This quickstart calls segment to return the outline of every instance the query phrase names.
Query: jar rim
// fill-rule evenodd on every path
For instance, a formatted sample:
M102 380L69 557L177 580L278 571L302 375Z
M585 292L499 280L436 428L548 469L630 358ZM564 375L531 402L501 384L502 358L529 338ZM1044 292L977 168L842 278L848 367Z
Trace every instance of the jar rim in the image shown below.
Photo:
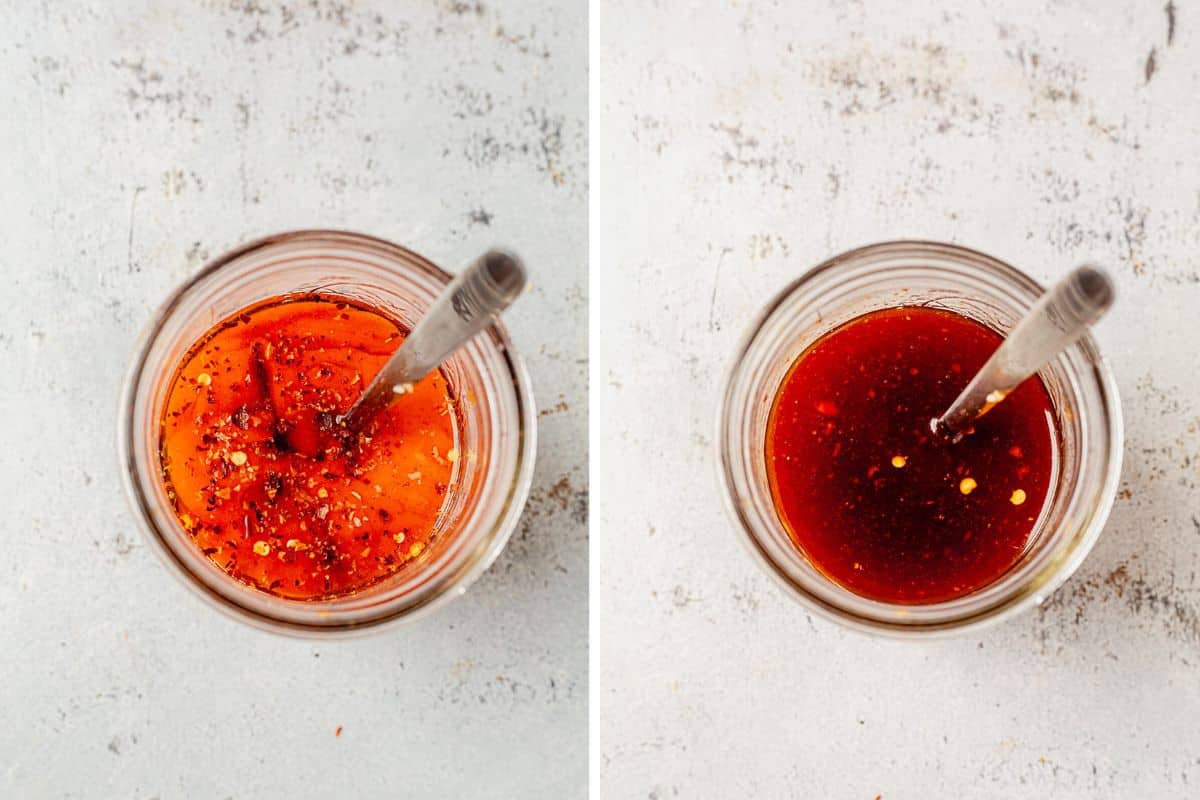
M1089 334L1066 350L1089 368L1069 376L1084 383L1098 398L1097 409L1080 411L1103 417L1090 423L1098 427L1104 452L1087 454L1098 463L1099 483L1083 518L1075 521L1077 530L1060 545L1056 556L1028 575L1025 584L1014 584L1004 596L994 595L976 609L970 605L990 587L942 604L906 605L863 598L822 575L821 582L836 587L836 593L794 574L774 556L764 540L761 517L766 516L779 529L785 528L772 501L769 516L758 512L756 498L747 496L746 446L738 427L744 420L735 416L747 408L749 399L741 396L754 377L746 364L764 332L791 303L822 290L813 284L858 270L877 269L882 275L889 259L927 259L966 273L972 269L1033 299L1045 291L1038 282L1009 264L977 250L948 243L925 240L890 240L862 246L836 255L816 265L775 293L743 333L724 377L716 418L717 477L726 510L755 561L801 604L820 615L857 630L896 636L946 635L1000 620L1044 599L1075 571L1096 541L1108 517L1118 486L1122 456L1123 426L1115 379Z
M504 324L498 318L474 340L500 365L497 369L482 363L477 368L494 373L499 387L512 389L513 431L505 431L511 452L512 472L507 476L508 486L487 530L474 533L479 545L464 549L439 577L411 603L395 597L383 603L380 612L349 621L337 621L337 614L322 607L354 595L322 601L300 601L268 596L280 606L299 609L324 621L314 622L274 615L236 600L236 594L245 588L256 596L267 593L244 586L233 577L224 576L229 585L237 584L236 590L220 591L184 563L150 513L156 501L148 493L136 456L135 413L140 391L151 378L147 371L151 353L166 324L180 311L184 300L201 285L223 271L239 265L244 258L289 245L320 247L342 246L367 250L384 259L386 270L398 276L408 270L440 287L449 283L454 276L421 255L401 245L371 235L337 229L302 229L267 235L238 246L214 258L175 287L142 328L124 379L118 411L117 454L128 503L151 547L170 571L195 593L227 615L258 628L301 637L355 636L404 619L411 619L464 592L495 560L516 528L531 487L536 453L537 414L529 376Z

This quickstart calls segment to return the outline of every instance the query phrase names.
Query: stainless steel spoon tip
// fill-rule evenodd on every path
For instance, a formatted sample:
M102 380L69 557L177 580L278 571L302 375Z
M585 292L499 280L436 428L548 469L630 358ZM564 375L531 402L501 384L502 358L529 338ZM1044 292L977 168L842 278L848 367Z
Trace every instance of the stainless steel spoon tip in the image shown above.
M391 357L340 421L347 428L355 430L401 395L411 392L414 385L489 325L521 294L527 283L527 272L520 258L505 250L489 250L473 262L449 283Z
M1085 263L1074 269L1041 297L1017 324L1001 345L944 413L931 421L930 426L934 433L951 442L959 441L976 420L1002 401L1014 389L1082 336L1113 304L1116 294L1115 285L1104 269Z

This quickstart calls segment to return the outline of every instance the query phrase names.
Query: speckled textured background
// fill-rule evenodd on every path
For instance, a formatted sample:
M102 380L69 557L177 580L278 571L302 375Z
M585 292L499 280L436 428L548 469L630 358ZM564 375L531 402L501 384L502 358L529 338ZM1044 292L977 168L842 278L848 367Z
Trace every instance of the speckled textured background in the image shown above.
M0 563L0 793L5 798L582 797L586 783L587 651L586 423L587 215L587 10L584 2L261 2L29 3L0 0L0 151L0 193L4 222L0 266L8 296L0 314L0 468L4 556ZM317 644L256 633L213 612L180 586L143 544L122 497L113 445L118 390L137 333L169 290L209 258L249 238L312 225L351 228L400 241L453 270L493 242L508 244L527 257L536 286L509 315L511 331L529 366L543 413L535 490L522 526L499 560L465 597L429 617L366 640Z
M604 1L593 18L593 367L594 515L597 771L607 797L1031 798L1188 797L1200 783L1200 413L1200 165L1196 144L1200 119L1200 9L1183 2L858 3L837 1L712 3ZM751 316L786 282L832 254L873 241L901 236L950 240L991 252L1047 282L1088 256L1111 266L1123 296L1097 335L1120 383L1128 432L1123 483L1109 526L1080 572L1041 609L965 639L920 644L869 639L810 616L775 587L743 551L721 507L714 477L712 431L721 375Z

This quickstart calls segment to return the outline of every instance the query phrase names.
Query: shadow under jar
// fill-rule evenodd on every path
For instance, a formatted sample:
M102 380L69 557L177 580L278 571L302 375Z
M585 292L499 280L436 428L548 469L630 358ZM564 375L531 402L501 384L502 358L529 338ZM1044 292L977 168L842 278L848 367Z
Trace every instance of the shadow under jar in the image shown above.
M302 635L346 634L403 618L463 592L495 560L514 530L529 493L536 449L536 413L527 375L502 324L494 323L444 363L440 372L454 401L456 464L431 533L420 552L388 576L347 594L309 599L282 597L237 579L203 553L179 518L163 473L163 417L180 364L214 326L268 299L317 295L374 310L404 329L411 329L453 277L430 262L398 245L363 235L336 231L299 231L264 238L214 260L167 299L144 333L126 381L120 409L118 452L129 499L155 551L184 582L219 609L257 627Z
M1030 509L1033 527L1009 566L993 579L958 596L925 603L875 599L848 588L814 563L777 505L768 458L772 411L794 365L823 337L871 313L911 306L951 312L1005 336L1044 292L1037 283L1009 265L967 248L930 242L902 241L872 245L840 255L812 270L777 295L750 330L740 348L725 385L718 420L719 469L726 502L759 562L805 605L837 621L862 630L900 635L945 633L999 620L1042 600L1071 575L1094 544L1106 520L1117 489L1122 449L1122 423L1115 384L1091 337L1082 338L1038 373L1053 408L1049 421L1054 453L1048 489L1040 509ZM974 490L974 481L963 487L964 494ZM904 467L902 456L892 466Z

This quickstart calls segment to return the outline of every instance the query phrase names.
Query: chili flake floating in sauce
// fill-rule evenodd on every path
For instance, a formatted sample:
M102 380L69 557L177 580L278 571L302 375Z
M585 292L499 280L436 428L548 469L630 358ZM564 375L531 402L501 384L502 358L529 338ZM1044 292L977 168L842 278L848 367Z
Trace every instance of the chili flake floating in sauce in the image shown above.
M945 444L932 437L928 422L945 410L1002 341L998 333L953 312L917 307L900 307L861 315L822 337L797 359L779 390L770 415L766 444L768 477L777 510L796 544L816 568L849 590L871 599L906 604L944 602L984 587L1004 574L1019 559L1049 491L1056 449L1051 398L1039 377L1030 378L975 424L975 430L957 444Z
M253 306L211 328L187 353L173 378L161 423L161 475L179 520L202 552L232 577L275 595L297 599L329 598L358 591L399 570L429 546L435 523L455 476L457 410L446 377L439 370L411 387L411 392L377 416L356 436L336 422L404 339L402 327L374 309L328 294L276 297Z

